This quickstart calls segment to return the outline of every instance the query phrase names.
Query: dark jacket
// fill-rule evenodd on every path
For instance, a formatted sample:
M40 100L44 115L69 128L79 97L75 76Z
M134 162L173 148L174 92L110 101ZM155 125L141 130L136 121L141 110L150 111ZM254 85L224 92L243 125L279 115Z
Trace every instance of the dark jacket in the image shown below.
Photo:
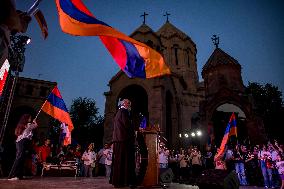
M132 140L135 134L134 128L131 124L130 116L128 110L122 108L118 110L114 119L113 140L112 138L113 143L114 142L121 142L125 141Z

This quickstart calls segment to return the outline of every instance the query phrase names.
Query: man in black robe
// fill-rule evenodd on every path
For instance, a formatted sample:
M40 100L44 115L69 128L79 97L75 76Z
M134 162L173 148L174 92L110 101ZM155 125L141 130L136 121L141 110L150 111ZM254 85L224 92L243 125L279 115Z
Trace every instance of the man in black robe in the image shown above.
M116 188L125 187L129 186L133 188L136 184L135 165L135 132L134 127L131 123L130 117L131 103L128 99L124 99L121 103L119 108L114 119L114 125L112 143L113 141L113 155L112 168L112 172L110 180L111 184Z

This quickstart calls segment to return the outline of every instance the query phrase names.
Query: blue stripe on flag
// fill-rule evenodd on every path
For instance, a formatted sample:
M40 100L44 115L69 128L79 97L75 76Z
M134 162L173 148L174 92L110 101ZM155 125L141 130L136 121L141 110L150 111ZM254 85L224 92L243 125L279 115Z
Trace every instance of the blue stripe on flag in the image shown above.
M68 113L68 111L64 102L62 98L60 98L54 94L52 93L51 92L47 100L49 102L54 106Z

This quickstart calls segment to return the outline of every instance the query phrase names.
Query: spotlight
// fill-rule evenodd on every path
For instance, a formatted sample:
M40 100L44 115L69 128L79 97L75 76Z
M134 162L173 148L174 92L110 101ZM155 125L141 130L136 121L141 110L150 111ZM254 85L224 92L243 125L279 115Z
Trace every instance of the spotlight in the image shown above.
M28 38L26 42L26 44L29 44L31 42L31 38Z
M182 134L179 134L179 138L183 137L182 136Z
M201 136L202 134L203 133L199 130L196 132L197 136Z
M189 136L187 133L183 135L186 137L187 139Z
M193 131L191 134L192 137L195 137L195 133Z

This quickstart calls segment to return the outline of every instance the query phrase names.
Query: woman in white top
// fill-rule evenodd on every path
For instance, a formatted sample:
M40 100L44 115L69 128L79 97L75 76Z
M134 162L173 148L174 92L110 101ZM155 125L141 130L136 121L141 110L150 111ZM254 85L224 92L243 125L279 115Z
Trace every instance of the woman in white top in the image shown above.
M20 119L20 120L15 130L15 135L17 136L16 143L16 157L13 165L8 177L8 180L17 180L23 177L23 173L25 158L25 152L28 145L29 141L31 141L33 134L33 130L38 126L35 120L32 121L32 118L30 114L24 114Z
M278 154L277 157L276 162L276 166L278 170L279 175L280 175L282 182L281 188L279 189L284 189L284 161L283 157L280 156L282 155Z
M96 153L94 151L94 143L91 143L83 154L82 157L83 162L84 160L84 176L87 177L92 177L92 173L94 166L93 166L96 160Z

